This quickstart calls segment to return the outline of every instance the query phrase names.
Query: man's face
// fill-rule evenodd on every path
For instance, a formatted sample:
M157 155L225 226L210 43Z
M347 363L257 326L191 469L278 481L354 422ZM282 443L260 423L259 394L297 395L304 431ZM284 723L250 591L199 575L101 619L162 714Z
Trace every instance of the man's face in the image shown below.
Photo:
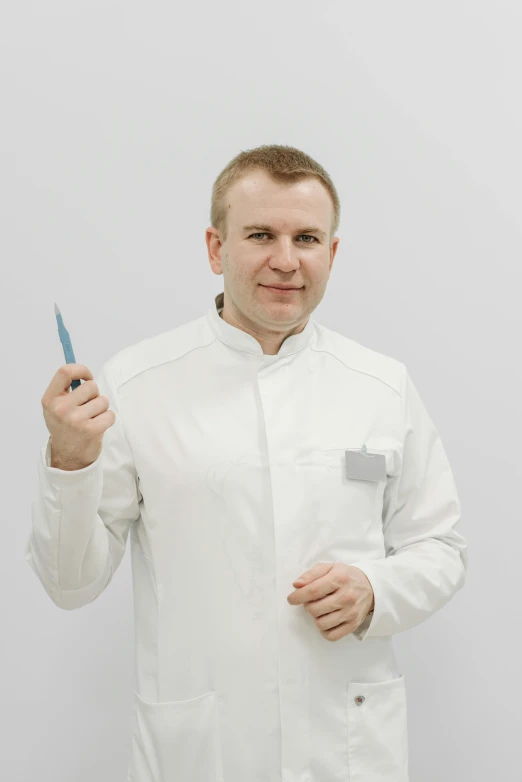
M216 275L223 273L225 282L225 312L228 300L228 320L236 322L256 336L279 335L284 337L302 330L310 314L323 298L339 240L330 241L333 207L330 196L320 181L312 177L290 185L274 182L262 168L250 171L231 187L226 199L228 233L226 242L222 243L216 228L208 228L206 236L211 266ZM262 286L283 284L295 286L298 290L281 293Z

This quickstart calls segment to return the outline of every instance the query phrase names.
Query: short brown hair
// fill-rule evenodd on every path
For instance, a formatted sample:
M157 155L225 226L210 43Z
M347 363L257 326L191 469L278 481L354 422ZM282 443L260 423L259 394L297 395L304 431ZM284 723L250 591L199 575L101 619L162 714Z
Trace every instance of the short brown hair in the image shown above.
M222 241L226 241L227 229L227 210L225 204L226 195L231 185L253 168L262 168L276 181L290 184L312 176L318 178L330 194L333 203L332 238L338 230L340 219L340 201L335 187L330 177L324 168L304 152L290 146L272 144L242 151L228 163L213 183L210 215L211 225L219 230Z

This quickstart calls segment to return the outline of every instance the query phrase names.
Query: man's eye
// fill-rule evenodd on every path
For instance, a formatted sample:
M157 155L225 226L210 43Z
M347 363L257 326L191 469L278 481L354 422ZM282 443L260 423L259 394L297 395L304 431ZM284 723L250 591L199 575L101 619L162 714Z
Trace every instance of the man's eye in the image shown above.
M267 236L268 234L264 232L257 232L259 233L252 234L251 237L254 237ZM314 236L310 235L303 234L299 236L306 236L310 238L314 239L314 242L317 242L317 240ZM304 242L309 244L311 242Z

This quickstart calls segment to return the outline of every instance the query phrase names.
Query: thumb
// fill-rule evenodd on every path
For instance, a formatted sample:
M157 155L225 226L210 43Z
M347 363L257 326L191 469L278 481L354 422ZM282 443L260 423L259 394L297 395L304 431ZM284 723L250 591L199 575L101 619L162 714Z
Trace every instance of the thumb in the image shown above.
M331 569L333 565L324 563L319 563L307 571L306 571L298 578L293 582L293 586L302 586L315 580L325 575Z

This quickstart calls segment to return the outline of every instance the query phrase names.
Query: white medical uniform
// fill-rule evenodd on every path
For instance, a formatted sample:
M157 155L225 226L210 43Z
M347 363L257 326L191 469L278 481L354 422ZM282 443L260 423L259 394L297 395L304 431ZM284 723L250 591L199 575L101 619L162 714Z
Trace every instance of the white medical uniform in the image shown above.
M406 687L394 655L391 636L415 627L445 606L466 581L467 543L457 530L461 512L455 483L443 444L403 363L360 344L309 319L303 331L285 339L277 355L265 355L256 338L220 319L222 292L202 317L121 350L104 365L95 380L117 418L105 433L100 457L84 470L68 471L50 467L50 437L42 447L38 462L38 485L25 557L53 602L62 609L78 609L96 599L110 583L130 539L135 615L136 673L132 714L132 746L127 782L409 782ZM374 590L375 607L356 631L335 642L325 639L306 608L286 602L297 577L317 563L353 564L366 574ZM365 446L370 455L385 456L385 478L365 481L346 475L345 451L358 452Z

